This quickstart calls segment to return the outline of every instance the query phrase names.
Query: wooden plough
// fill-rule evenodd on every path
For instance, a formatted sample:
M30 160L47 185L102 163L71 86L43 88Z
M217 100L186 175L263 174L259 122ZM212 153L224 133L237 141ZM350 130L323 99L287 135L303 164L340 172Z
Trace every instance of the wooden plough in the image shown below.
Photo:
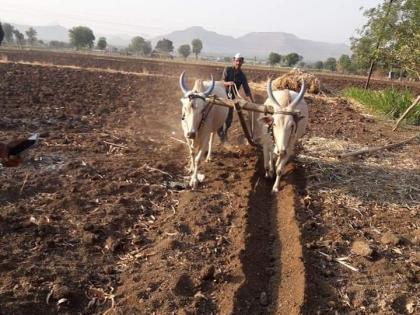
M252 133L249 130L242 112L244 110L263 113L267 115L268 114L272 115L274 112L274 108L270 105L265 105L254 103L248 102L242 99L234 100L217 98L219 97L212 95L205 99L211 104L216 105L232 108L237 112L241 126L248 141L251 145L255 147L260 148L259 144L255 143Z

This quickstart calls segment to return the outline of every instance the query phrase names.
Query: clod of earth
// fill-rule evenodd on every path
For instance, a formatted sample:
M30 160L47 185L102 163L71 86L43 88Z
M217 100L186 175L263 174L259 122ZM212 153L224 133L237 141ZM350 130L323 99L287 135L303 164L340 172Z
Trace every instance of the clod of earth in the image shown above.
M366 241L362 240L358 240L352 243L351 252L357 255L361 256L366 257L371 255L373 251L372 249Z

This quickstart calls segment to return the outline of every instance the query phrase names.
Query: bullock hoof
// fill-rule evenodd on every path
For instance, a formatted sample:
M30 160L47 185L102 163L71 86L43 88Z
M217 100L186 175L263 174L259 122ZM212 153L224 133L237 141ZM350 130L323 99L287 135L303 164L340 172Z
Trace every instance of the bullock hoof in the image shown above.
M208 157L209 158L206 158L205 162L208 163L212 161L212 158Z
M271 193L274 194L278 193L279 189L277 187L273 187Z
M195 190L197 188L198 184L198 180L191 179L189 185L191 188L191 190Z

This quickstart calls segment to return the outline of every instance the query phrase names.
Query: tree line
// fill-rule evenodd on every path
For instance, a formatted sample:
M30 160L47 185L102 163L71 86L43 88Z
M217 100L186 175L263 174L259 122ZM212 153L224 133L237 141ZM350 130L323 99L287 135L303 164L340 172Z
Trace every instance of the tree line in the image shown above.
M297 66L303 68L322 69L326 69L332 71L348 72L347 73L353 72L353 65L351 60L348 55L343 54L338 60L332 57L328 58L324 61L318 61L311 63L307 63L303 61L303 57L295 52L284 55L281 55L275 52L271 52L268 57L268 64L272 66L278 65L282 66L289 67Z
M325 60L307 64L300 59L295 52L284 56L273 52L267 57L269 65L296 66L318 69L324 69L346 73L355 73L365 75L371 66L375 66L377 71L391 74L397 72L402 76L420 80L420 0L384 0L377 7L365 10L363 15L368 18L366 24L357 30L357 36L350 38L352 55L344 55L337 59L331 57Z
M394 69L398 69L409 77L420 80L420 0L385 0L376 7L363 11L367 21L361 29L357 30L357 36L351 38L351 48L354 55L352 59L357 67L367 69L373 61L377 69L382 69L390 71Z
M107 39L104 37L99 37L95 44L96 38L93 31L89 27L81 26L74 27L69 30L69 43L60 41L53 40L46 44L42 40L38 40L36 31L32 26L24 34L8 23L0 24L0 45L2 40L9 44L16 44L19 48L26 44L30 46L43 46L47 45L51 48L76 48L77 50L86 49L91 49L95 48L101 50L106 50L108 47ZM145 56L158 55L168 55L174 51L173 42L165 38L159 40L153 49L151 42L146 40L140 36L136 36L132 38L130 43L122 52ZM196 60L204 47L202 42L199 38L192 40L191 44L184 44L179 47L177 51L180 56L187 58L191 53L195 54ZM115 50L116 48L111 48Z
M95 48L101 50L106 50L108 47L107 39L104 37L99 37L95 44L96 38L93 31L89 27L83 26L77 26L69 30L69 43L54 40L49 42L48 45L51 48L76 48L77 50L86 49L91 49ZM160 55L167 56L174 51L173 41L165 38L159 40L153 49L151 42L146 40L140 36L136 36L131 39L130 44L121 52L145 56ZM5 42L10 44L15 43L19 48L26 44L32 46L42 46L46 44L42 41L37 39L37 32L32 26L23 34L8 23L0 25ZM197 38L192 40L191 44L184 44L178 47L177 51L180 56L187 58L192 52L197 59L203 48L203 42ZM116 48L111 48L115 50Z
M295 66L351 73L365 74L371 65L375 65L378 70L386 72L397 70L409 77L420 80L420 0L384 0L377 7L363 11L368 21L357 32L357 36L350 38L352 55L343 55L337 59L331 57L325 60L311 63L306 63L298 53L294 52L285 55L281 55L272 51L267 58L270 65ZM52 48L62 48L91 49L95 47L95 35L90 28L83 26L73 27L69 32L70 43L55 41L51 41L47 44L37 38L37 31L31 27L23 33L16 29L11 24L3 23L4 42L13 43L20 47L26 44L33 46L37 45L48 46ZM151 42L140 36L132 37L129 47L119 50L124 53L146 56L170 56L174 51L173 41L164 38L158 41L153 49ZM176 51L180 56L187 58L193 53L197 59L204 45L200 39L195 39L190 43L186 43L178 47ZM106 38L100 37L96 42L96 49L102 50L109 49ZM232 57L226 57L223 61L230 61Z
M37 42L38 42L36 30L32 27L29 28L24 34L18 30L14 28L11 24L7 23L1 24L0 22L0 30L2 37L1 35L0 45L3 40L8 43L16 43L19 47L23 46L26 42L31 45L33 45ZM26 35L26 40L25 37L25 33Z

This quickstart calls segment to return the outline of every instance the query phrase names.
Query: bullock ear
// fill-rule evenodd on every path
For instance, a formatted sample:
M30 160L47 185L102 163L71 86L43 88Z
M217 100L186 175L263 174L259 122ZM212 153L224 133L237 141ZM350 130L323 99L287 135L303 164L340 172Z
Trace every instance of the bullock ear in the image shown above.
M258 121L260 121L266 125L270 126L273 122L273 116L269 115L271 116L264 116L259 118Z

